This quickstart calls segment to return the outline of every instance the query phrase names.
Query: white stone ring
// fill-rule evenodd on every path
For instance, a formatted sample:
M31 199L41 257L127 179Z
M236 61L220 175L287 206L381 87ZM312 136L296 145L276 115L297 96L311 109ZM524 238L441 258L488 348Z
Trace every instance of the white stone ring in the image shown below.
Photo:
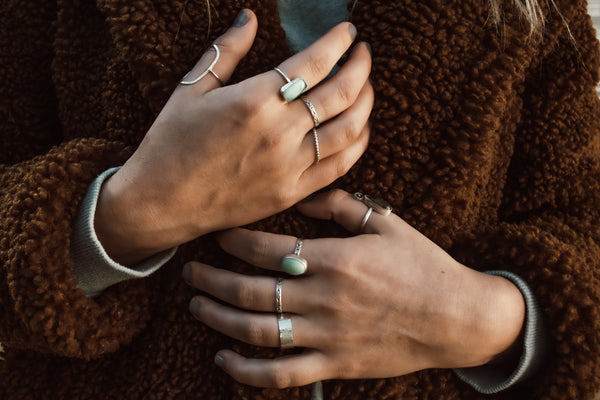
M303 92L307 89L307 83L301 78L296 78L292 80L280 69L277 66L273 69L278 72L285 80L286 82L280 89L280 93L284 100L289 103L301 96Z
M281 267L283 271L291 275L301 275L305 273L307 269L308 263L306 259L300 257L300 253L302 248L303 242L302 238L298 238L293 252L292 254L288 254L284 256L281 263Z

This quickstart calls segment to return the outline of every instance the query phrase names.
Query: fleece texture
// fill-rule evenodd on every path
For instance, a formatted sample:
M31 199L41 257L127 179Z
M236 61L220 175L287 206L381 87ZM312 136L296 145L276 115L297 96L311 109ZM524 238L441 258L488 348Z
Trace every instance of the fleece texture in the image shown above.
M447 370L430 370L391 379L324 382L326 399L591 399L600 386L600 294L597 269L600 262L600 103L595 93L600 58L594 31L583 0L556 1L562 15L542 1L547 21L542 37L533 37L508 0L503 2L504 22L497 27L490 22L487 2L478 0L358 1L350 17L359 30L359 38L372 44L374 57L372 80L377 92L369 149L351 171L332 186L390 199L398 214L464 264L478 270L503 269L521 276L533 290L547 324L550 341L548 360L530 384L488 396L478 393ZM222 336L195 321L186 310L194 291L180 280L182 262L192 259L247 272L256 271L224 254L209 235L181 247L177 255L149 279L119 283L90 300L77 285L69 252L71 229L77 209L90 183L104 170L122 164L138 144L177 83L215 37L223 32L243 6L256 10L260 23L256 43L234 76L234 81L271 69L289 54L274 0L210 1L164 0L58 0L5 1L0 8L0 338L6 352L0 363L0 399L153 399L309 399L310 387L282 390L257 389L235 383L211 363L217 349L232 348L248 356L271 357L281 352L251 347ZM345 234L333 224L311 220L290 211L257 223L251 227L306 237Z

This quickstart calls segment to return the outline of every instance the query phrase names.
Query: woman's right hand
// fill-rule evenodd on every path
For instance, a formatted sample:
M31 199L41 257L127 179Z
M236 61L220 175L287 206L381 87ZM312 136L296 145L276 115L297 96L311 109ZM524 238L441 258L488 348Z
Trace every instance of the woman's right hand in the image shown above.
M101 191L95 217L95 230L105 250L118 263L130 265L156 253L210 232L251 223L281 211L346 173L366 149L369 133L368 120L373 104L373 90L368 80L371 64L368 45L362 43L356 46L345 64L334 77L319 85L350 46L356 35L356 29L350 23L341 23L307 49L283 62L279 67L291 78L302 77L312 89L307 96L313 104L323 125L318 128L321 161L315 164L315 145L312 133L313 118L301 98L288 104L278 95L284 80L274 69L233 85L221 87L211 73L192 86L178 86L135 152L119 171L105 182ZM252 11L244 10L234 26L215 41L222 53L213 69L226 83L237 64L250 48L256 34L257 20ZM189 75L189 80L205 71L216 55L212 48L204 54Z

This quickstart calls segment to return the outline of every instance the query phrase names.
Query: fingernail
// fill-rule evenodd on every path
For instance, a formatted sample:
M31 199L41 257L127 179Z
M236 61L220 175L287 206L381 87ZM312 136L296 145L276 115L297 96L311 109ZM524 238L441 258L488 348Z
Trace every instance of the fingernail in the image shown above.
M373 54L371 45L368 43L366 43L366 47L372 57Z
M189 304L189 310L192 314L197 315L198 315L200 310L200 306L199 302L195 299L192 299Z
M249 15L247 11L248 10L242 9L239 13L236 18L233 25L235 27L240 27L245 25L249 19Z
M354 40L356 38L357 34L357 30L355 26L351 23L349 25L349 29L351 37Z
M219 368L224 369L225 365L225 361L224 358L219 355L216 355L214 359L214 362Z
M183 268L181 276L182 276L182 279L188 283L191 283L192 275L191 267L189 264L185 264Z

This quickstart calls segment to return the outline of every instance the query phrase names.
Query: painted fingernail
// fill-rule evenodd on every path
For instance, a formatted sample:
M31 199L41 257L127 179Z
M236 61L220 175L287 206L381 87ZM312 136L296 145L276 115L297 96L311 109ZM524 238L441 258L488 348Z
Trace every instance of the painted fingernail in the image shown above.
M181 276L182 276L182 279L188 283L191 283L192 275L191 267L189 264L185 264L183 268Z
M357 30L355 26L351 23L349 25L349 29L351 37L354 40L356 38L357 34Z
M373 54L371 45L369 43L365 43L366 45L366 47L372 57Z
M242 9L239 13L236 18L233 25L235 27L240 27L245 25L249 19L249 15L247 11L248 10Z
M197 315L199 314L200 309L200 305L198 301L195 298L191 300L189 304L189 310L192 314Z
M225 368L225 362L224 358L219 355L216 355L214 359L214 363L220 368L223 369Z

